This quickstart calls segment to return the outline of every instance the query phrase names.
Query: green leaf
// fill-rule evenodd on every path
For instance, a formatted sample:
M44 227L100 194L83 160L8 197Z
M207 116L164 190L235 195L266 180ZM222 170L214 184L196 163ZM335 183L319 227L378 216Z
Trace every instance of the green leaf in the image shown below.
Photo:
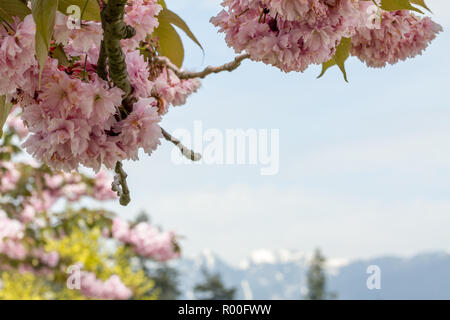
M6 100L6 96L4 95L5 96L0 96L0 138L2 137L3 133L3 127L10 112L12 108L12 104L8 103Z
M158 2L163 8L167 8L167 6L165 2L165 0L158 0Z
M337 65L340 69L343 75L346 82L348 82L347 76L345 68L345 62L348 58L350 55L351 42L351 38L347 38L343 37L339 45L337 46L335 56L334 54L333 58L326 62L322 64L322 71L318 78L322 77L328 69L335 65Z
M70 63L66 55L62 46L63 45L58 45L54 50L52 53L52 56L53 58L58 60L59 65L65 66L65 67L69 66Z
M20 18L22 20L28 15L32 12L31 11L21 0L0 0L0 17L6 20L11 21L12 21L12 17L16 16Z
M13 21L12 16L1 7L0 8L0 22L4 20L5 21L12 23Z
M80 8L80 12L82 12L82 19L92 21L101 21L100 10L97 0L59 0L58 10L64 14L68 16L67 8L72 5L76 5Z
M177 14L166 8L165 8L159 13L158 18L158 19L161 24L161 21L170 23L170 24L174 25L184 31L189 38L194 42L203 50L202 46L190 29L183 19L178 16Z
M46 62L50 46L50 42L52 38L55 21L56 12L58 5L58 0L32 0L32 12L33 16L36 26L36 54L40 67L39 83L39 87L44 66Z
M336 65L336 63L333 56L333 58L326 62L322 64L322 70L320 74L317 78L321 78L326 72L331 67Z
M384 10L389 11L406 10L410 10L415 11L419 13L424 13L419 9L417 8L412 5L410 0L381 0L381 2L380 7Z
M348 58L350 56L351 42L351 38L347 38L343 37L341 41L336 50L335 54L334 59L336 63L342 72L345 80L346 81L348 82L345 67L345 62Z
M166 57L170 59L171 62L180 68L182 66L184 59L184 49L182 41L179 35L173 26L169 22L165 21L160 21L159 27L155 30L153 35L159 38L159 54Z
M411 3L418 5L424 8L430 12L432 12L431 10L426 4L424 0L410 0Z

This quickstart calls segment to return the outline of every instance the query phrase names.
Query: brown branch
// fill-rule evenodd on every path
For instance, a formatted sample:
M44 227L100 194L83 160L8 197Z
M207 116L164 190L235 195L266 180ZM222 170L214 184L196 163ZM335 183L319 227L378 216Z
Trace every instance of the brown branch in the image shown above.
M115 191L120 198L119 202L122 206L126 206L129 204L130 200L130 192L127 183L127 174L123 169L123 167L122 162L118 161L116 164L115 170L116 174L114 178L114 182L112 184L112 190Z
M244 60L250 58L250 54L243 54L236 57L233 61L220 66L216 67L209 66L202 71L198 72L188 72L182 71L172 64L168 59L161 57L154 57L161 63L162 63L175 72L178 78L182 80L198 78L203 79L207 76L212 74L216 74L225 71L231 72L238 68Z
M124 94L122 103L125 109L130 108L134 102L132 96L133 88L130 81L125 60L125 56L121 46L121 40L133 37L136 33L134 29L124 23L125 7L128 0L111 0L104 2L101 14L101 19L103 31L103 39L101 45L99 57L97 65L98 69L97 71L100 77L106 81L108 80L107 66L109 72L109 76L115 86L123 90ZM115 167L116 174L112 186L112 190L115 191L120 198L120 204L124 206L128 205L130 201L130 192L126 181L127 175L123 168L122 162L118 161Z
M196 153L185 146L179 140L175 138L165 130L162 127L161 129L163 136L166 140L171 142L180 149L181 153L188 159L192 161L197 161L201 160L201 154L197 153Z
M125 24L124 21L125 7L128 0L109 0L108 3L104 3L101 13L102 27L104 31L103 44L104 52L107 56L107 61L109 69L109 75L115 85L124 91L124 99L127 99L131 94L133 90L129 77L125 60L125 55L123 52L121 45L121 40L131 38L137 33L132 27ZM98 60L102 59L101 55Z

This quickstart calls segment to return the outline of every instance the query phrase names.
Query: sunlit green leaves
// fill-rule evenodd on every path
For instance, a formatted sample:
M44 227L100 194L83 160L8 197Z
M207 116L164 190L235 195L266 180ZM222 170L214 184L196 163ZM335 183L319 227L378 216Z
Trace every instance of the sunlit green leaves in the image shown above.
M78 6L82 15L81 19L85 20L96 21L101 21L100 12L100 8L98 4L97 0L59 0L58 10L64 14L69 14L66 9L73 5Z
M159 38L159 54L166 57L170 59L170 61L178 67L182 66L184 59L184 49L182 41L179 35L173 26L169 23L165 21L159 21L159 27L154 31L154 35Z
M48 54L53 33L53 30L55 22L55 18L58 5L58 0L32 0L32 12L33 16L36 26L36 54L40 67L40 71L39 84L41 77L42 73Z
M0 0L0 18L11 22L12 21L12 17L16 16L23 20L23 18L31 13L31 10L20 0Z
M332 59L322 64L322 71L318 78L322 77L328 69L335 65L337 65L340 69L344 77L345 81L349 82L348 81L347 76L345 68L345 62L348 58L350 54L351 43L351 39L349 38L342 38L341 42L340 43L336 48L336 52Z
M405 10L410 10L415 11L421 13L423 13L420 9L410 4L415 2L412 0L381 0L380 7L384 10L388 11Z
M178 15L166 8L164 1L159 1L163 8L158 17L159 23L159 27L155 30L153 35L159 39L159 54L168 57L176 66L181 67L184 59L184 47L180 36L174 27L175 26L185 32L187 36L199 46L203 50L202 46L183 19L181 19Z
M2 137L3 133L2 129L11 110L12 106L11 104L7 102L6 96L4 95L5 96L0 96L0 138Z
M160 13L158 17L159 21L164 21L176 26L186 33L187 36L193 41L201 48L202 48L202 46L183 19L182 19L176 14L170 10L168 9L163 9Z

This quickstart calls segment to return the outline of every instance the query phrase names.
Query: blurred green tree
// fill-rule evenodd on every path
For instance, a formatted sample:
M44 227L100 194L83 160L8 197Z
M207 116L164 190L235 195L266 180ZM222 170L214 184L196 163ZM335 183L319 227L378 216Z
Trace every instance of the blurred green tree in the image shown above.
M202 271L205 280L201 283L196 285L194 289L195 295L198 299L207 300L233 300L235 296L236 292L236 288L226 288L219 273L213 274L204 269Z
M312 300L316 300L337 299L337 293L332 292L328 293L326 286L326 274L325 269L326 259L321 253L320 249L316 249L315 253L311 262L309 268L307 275L307 279L308 291L306 295L305 294L305 299Z

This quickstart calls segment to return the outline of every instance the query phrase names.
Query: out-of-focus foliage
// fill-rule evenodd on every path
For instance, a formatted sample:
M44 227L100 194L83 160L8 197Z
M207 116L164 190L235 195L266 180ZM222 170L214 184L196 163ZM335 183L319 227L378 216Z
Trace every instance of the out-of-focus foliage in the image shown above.
M326 258L324 257L319 249L317 249L311 261L307 274L307 279L308 291L304 298L310 300L318 300L333 299L337 299L337 294L334 292L328 292L326 282L327 284L326 274L325 272Z
M204 278L203 282L198 284L194 287L194 291L197 298L205 300L233 300L235 296L236 292L236 288L229 288L225 287L220 274L212 274L205 269L202 270Z
M122 299L155 299L159 296L145 264L149 260L169 259L177 254L179 247L174 237L172 242L161 242L164 234L153 230L153 237L143 238L146 242L145 253L136 253L137 248L131 238L142 236L138 232L132 233L135 227L150 229L148 222L140 221L130 224L117 219L113 213L102 209L89 209L83 206L83 199L102 201L116 198L115 193L111 191L109 178L102 172L95 177L74 172L70 174L52 171L44 165L14 161L20 153L18 134L24 135L26 130L19 118L12 114L4 136L0 144L0 299L83 299L87 298ZM79 276L80 286L74 288L68 285L70 277ZM161 256L161 249L174 251L172 255ZM70 269L80 270L80 274L73 274ZM158 250L154 252L149 251L153 245ZM113 226L119 225L128 227L119 229ZM171 248L160 248L163 244Z

